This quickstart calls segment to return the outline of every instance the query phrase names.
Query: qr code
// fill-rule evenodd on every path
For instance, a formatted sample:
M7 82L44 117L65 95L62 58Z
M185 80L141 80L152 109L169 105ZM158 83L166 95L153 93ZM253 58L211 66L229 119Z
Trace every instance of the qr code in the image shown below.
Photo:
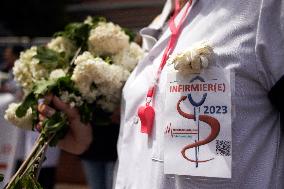
M222 156L231 156L231 141L221 140L216 140L216 154Z

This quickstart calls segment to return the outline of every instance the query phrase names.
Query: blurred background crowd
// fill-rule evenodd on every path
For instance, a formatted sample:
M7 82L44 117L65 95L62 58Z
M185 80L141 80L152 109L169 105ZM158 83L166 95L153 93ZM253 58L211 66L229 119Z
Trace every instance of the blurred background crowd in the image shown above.
M15 0L1 0L0 3L0 115L0 174L8 167L5 164L5 157L14 151L13 168L12 172L16 170L25 157L30 151L37 134L29 131L21 131L5 122L3 118L4 111L9 103L23 98L21 90L13 80L12 68L15 60L17 60L21 51L33 45L44 45L56 31L62 30L67 23L85 20L87 15L94 16L104 16L109 20L122 26L130 29L137 33L141 28L147 26L161 11L165 0L53 0L49 1L37 0L27 0L23 1ZM84 188L89 188L88 183L92 182L88 177L95 178L104 177L111 178L109 171L113 169L116 156L112 153L106 154L106 157L99 157L91 155L88 157L78 157L62 152L56 148L50 148L47 154L48 159L43 167L39 180L43 184L45 189ZM10 137L14 138L15 144L10 146L5 141ZM4 132L4 128L9 128L9 134ZM99 149L99 153L104 153L104 149ZM112 145L113 151L115 151L115 145ZM112 163L105 165L104 161ZM99 172L97 173L93 168L94 166ZM104 189L102 186L97 189ZM117 127L115 132L119 132ZM94 179L93 182L99 182ZM106 182L111 183L108 179ZM94 165L93 159L96 163Z

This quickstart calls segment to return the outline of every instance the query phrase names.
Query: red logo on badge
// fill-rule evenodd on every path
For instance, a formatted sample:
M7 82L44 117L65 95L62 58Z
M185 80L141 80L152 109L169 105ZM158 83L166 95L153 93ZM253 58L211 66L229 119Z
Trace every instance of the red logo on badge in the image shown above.
M203 140L199 140L199 134L198 136L198 140L194 142L196 143L186 145L181 151L182 156L188 161L197 163L196 165L198 166L198 162L199 163L207 162L212 160L215 158L213 158L206 160L199 160L197 156L197 153L196 154L196 159L194 160L191 159L186 156L186 151L193 148L196 148L196 151L197 152L199 147L203 145L207 144L214 140L218 135L220 131L220 124L218 120L211 116L205 115L199 115L199 121L205 122L206 123L210 126L211 130L210 134ZM181 110L180 106L181 102L185 101L187 98L187 96L183 96L179 99L179 100L177 104L177 110L179 114L185 118L195 120L196 118L195 114L190 114L185 112ZM204 103L205 99L204 99L200 101L203 101ZM195 104L198 105L202 102L198 103ZM189 99L190 97L190 95L188 95Z

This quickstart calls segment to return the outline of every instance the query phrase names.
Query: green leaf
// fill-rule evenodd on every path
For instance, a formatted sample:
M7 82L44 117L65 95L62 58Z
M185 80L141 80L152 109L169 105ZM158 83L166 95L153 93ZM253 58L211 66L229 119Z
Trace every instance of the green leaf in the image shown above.
M43 189L43 188L37 180L30 175L28 175L29 183L32 188L30 189ZM26 187L27 189L30 187Z
M41 64L48 69L52 69L61 68L66 66L68 62L68 58L66 56L64 52L63 53L59 53L46 47L43 46L37 47L37 54L33 57L39 59L39 64Z
M69 129L69 126L66 124L65 124L60 128L62 129L58 130L55 136L51 142L50 141L49 146L56 146L59 140L63 138L64 138L67 133Z
M78 93L78 90L75 88L74 83L71 79L71 77L69 76L66 76L59 78L56 80L43 80L36 82L35 86L33 90L34 94L38 97L47 94L48 92L52 92L53 94L58 95L60 91L68 91L74 93Z
M44 130L43 132L48 134L46 135L50 135L50 134L58 132L66 123L65 121L60 121L52 124L50 123L55 122L51 119L53 118L49 119L47 120L49 121L45 122Z
M85 102L84 104L79 107L80 117L80 118L83 123L87 123L91 121L93 116L93 106Z
M22 184L22 180L20 179L18 178L20 177L17 177L14 182L14 184L13 182L10 188L13 189L22 189L23 188Z
M43 128L44 126L43 130L48 134L50 134L51 131L52 133L58 129L60 129L61 122L62 123L66 123L66 117L62 115L64 114L60 112L57 112L49 118L44 121L43 124Z
M35 126L39 121L39 113L37 109L37 106L33 106L32 109L32 122L33 126ZM34 131L34 127L33 128Z
M136 34L131 30L127 28L122 28L122 29L125 33L125 34L129 36L129 41L132 42L134 41Z
M54 34L55 38L57 36L63 36L69 39L75 43L77 47L81 47L83 51L86 50L87 50L87 43L89 35L90 30L94 28L98 25L99 22L106 22L106 18L102 17L92 17L92 23L91 25L81 22L74 22L69 24L65 27L64 31L61 31Z
M109 64L113 64L113 61L111 57L109 56L105 56L101 55L100 58L102 58L105 62Z
M4 179L4 175L0 173L0 181L1 183Z
M48 91L52 90L53 86L54 88L57 82L56 80L42 80L37 82L36 82L35 86L33 90L34 94L37 95L37 96L46 94Z
M16 181L15 185L10 188L15 189L24 189L22 188L29 189L43 189L39 182L31 175L33 173L29 172L27 173L20 179Z
M96 16L92 17L92 28L96 27L97 26L99 22L107 22L107 19L104 17L99 16Z
M86 50L87 46L87 42L89 34L91 27L90 25L78 22L74 22L67 25L63 31L56 33L55 32L55 36L63 36L75 42L76 46L78 47L82 47L83 50Z
M33 180L28 174L26 177L25 175L22 179L22 186L26 188L33 188L34 189L35 188L32 180Z
M79 95L79 91L75 88L74 83L71 79L71 77L70 76L66 76L59 78L56 80L43 80L36 82L36 83L33 89L33 93L29 94L24 100L21 105L17 108L16 113L17 117L22 117L26 115L27 110L31 107L32 109L33 125L34 125L39 122L38 118L37 103L38 99L49 93L53 93L55 95L59 95L61 90L62 91L66 91L74 93L75 95Z
M27 112L28 109L30 108L34 108L37 104L37 99L36 99L34 94L32 93L30 93L24 100L17 109L16 112L16 116L20 118L25 116Z
M11 189L43 189L43 188L33 175L33 173L30 169L29 171L25 173L25 174L20 177L17 177L13 183L12 183L11 187L8 188Z
M72 81L70 76L64 76L66 77L62 77L58 79L56 84L57 90L58 93L60 91L58 90L64 91L64 90L69 92L77 94L79 93L77 89L76 90L75 85L73 81Z
M41 133L42 137L47 136L49 136L54 133L56 134L52 141L51 141L49 145L51 146L55 146L58 142L61 139L65 136L69 128L67 124L67 120L66 116L62 113L60 112L56 112L53 116L47 119L43 122L43 129Z

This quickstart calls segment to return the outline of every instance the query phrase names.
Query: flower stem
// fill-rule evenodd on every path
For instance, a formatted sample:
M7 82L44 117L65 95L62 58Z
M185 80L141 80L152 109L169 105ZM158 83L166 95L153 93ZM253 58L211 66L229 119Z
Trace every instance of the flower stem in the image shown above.
M5 189L13 189L11 188L18 178L18 180L19 180L25 176L26 174L30 172L30 168L34 165L38 165L37 166L33 171L32 169L32 174L33 172L36 179L37 177L39 172L43 161L45 156L45 152L48 146L48 145L55 136L55 134L53 134L44 142L42 135L39 136L36 141L32 151L28 157L22 164L18 170L8 183L6 185L4 188Z

